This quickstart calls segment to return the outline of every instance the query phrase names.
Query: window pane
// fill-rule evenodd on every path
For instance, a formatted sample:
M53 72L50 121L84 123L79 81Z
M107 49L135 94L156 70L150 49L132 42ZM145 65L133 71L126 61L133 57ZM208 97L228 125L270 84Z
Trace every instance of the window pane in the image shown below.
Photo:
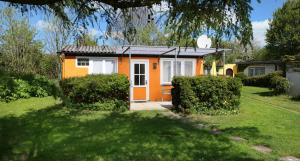
M249 68L248 75L250 76L254 76L254 69L253 68Z
M265 68L263 67L256 67L255 70L255 75L264 75L265 73Z
M140 74L145 74L145 64L140 64Z
M193 62L191 61L185 61L185 69L184 67L185 71L184 75L187 76L193 76Z
M134 85L139 85L139 75L134 75Z
M139 74L139 64L134 64L134 74Z
M103 60L97 60L93 61L93 72L91 73L95 74L99 74L103 73Z
M163 82L171 82L171 61L163 61Z
M89 66L89 59L87 58L78 58L77 61L77 65L80 66Z
M115 71L116 68L116 65L115 60L105 60L105 71L106 69L105 73L108 74L110 74L115 73L116 69Z
M145 85L145 75L140 75L140 85Z
M181 76L181 70L182 66L181 68L181 62L179 61L177 61L177 67L175 64L175 60L173 64L174 64L174 71L175 75L177 76ZM176 72L177 73L175 73L175 72Z

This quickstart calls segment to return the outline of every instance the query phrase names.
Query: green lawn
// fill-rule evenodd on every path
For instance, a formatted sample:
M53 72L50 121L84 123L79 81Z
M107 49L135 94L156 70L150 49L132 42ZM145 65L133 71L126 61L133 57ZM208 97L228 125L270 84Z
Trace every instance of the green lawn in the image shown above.
M194 120L207 123L207 124L216 126L226 133L223 135L233 136L240 136L248 140L246 144L251 145L261 144L265 145L273 149L272 155L282 156L291 155L300 157L300 102L291 100L291 98L284 96L271 96L269 90L265 88L253 87L243 87L242 92L240 113L238 115L222 116L193 116Z
M270 107L261 101L254 100L245 95L257 96L257 94L251 94L251 91L256 89L246 87L243 91L243 94L240 114L229 116L194 116L196 122L198 121L205 122L210 125L214 124L226 132L221 135L213 135L207 130L202 130L194 128L192 123L185 123L179 120L174 120L167 117L161 112L152 111L119 113L99 112L69 110L63 107L56 101L50 97L44 98L34 98L8 103L0 103L0 160L40 160L44 161L65 160L79 161L108 160L229 160L248 160L252 161L259 160L276 160L279 156L286 155L292 155L300 157L299 146L300 116L295 113L280 108ZM276 150L270 154L261 154L252 149L250 145L262 143ZM243 143L235 142L228 139L228 135L239 135L249 140ZM287 99L285 101L293 102Z

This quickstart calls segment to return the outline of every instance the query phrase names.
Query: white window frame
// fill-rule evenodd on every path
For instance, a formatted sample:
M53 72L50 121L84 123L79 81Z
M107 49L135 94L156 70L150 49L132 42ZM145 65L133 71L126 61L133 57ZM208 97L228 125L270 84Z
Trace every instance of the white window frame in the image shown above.
M174 76L175 71L174 68L175 58L161 58L160 61L160 84L163 85L171 85L171 82L167 82L164 82L163 79L163 74L164 76L163 69L163 62L166 61L171 61L171 80L172 82L172 80ZM192 61L192 76L195 76L196 74L196 59L194 58L177 58L177 62L181 61L181 75L184 76L185 70L185 61Z
M106 71L105 62L105 60L114 60L116 64L116 68L114 73L118 73L118 57L92 57L80 56L76 56L76 67L79 68L88 68L88 74L93 74L93 63L95 60L99 60L99 59L104 61L103 65L102 63L103 67L103 71ZM78 66L77 63L78 58L88 58L89 60L89 66ZM103 74L109 74L107 73L100 73Z

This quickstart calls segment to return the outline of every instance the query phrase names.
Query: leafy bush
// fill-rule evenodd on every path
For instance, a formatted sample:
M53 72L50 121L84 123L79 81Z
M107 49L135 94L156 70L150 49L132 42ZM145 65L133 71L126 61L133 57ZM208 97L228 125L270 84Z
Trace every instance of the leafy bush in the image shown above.
M283 94L287 93L290 87L289 81L286 78L278 76L275 76L271 78L271 87L270 87L276 95L277 94Z
M220 112L221 111L228 111L235 112L238 107L239 103L240 93L240 89L242 85L239 79L232 78L212 77L175 77L172 82L173 87L172 90L172 103L177 111L185 113L207 113L211 114Z
M242 80L243 84L247 86L251 86L264 87L270 87L271 78L273 78L275 76L282 76L282 72L275 72L262 76L248 77Z
M119 110L115 108L123 108L124 103L128 108L129 88L129 81L125 75L120 75L114 74L112 75L89 75L84 77L72 78L66 79L61 81L60 84L63 94L64 103L73 105L76 104L82 106L87 106L92 107L98 109L103 109L107 108L111 110ZM114 104L113 106L107 107L102 106L102 104L106 104L109 103Z
M240 73L235 74L235 78L238 78L242 80L242 81L246 79L248 77L242 72L238 72Z
M58 96L59 92L58 86L55 82L54 80L50 80L45 77L37 75L15 75L3 72L1 72L0 81L0 101L5 101L7 102L21 98L38 97L43 97L52 95L53 96Z
M243 84L247 86L248 86L267 87L273 90L274 94L282 94L287 93L290 87L288 80L286 78L282 77L282 72L274 72L263 76L249 77L242 79Z

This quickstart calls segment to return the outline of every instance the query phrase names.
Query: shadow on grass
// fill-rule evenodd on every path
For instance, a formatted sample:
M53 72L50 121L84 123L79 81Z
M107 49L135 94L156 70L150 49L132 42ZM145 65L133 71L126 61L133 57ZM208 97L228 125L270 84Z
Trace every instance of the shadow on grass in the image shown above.
M34 161L41 160L45 161L62 160L82 161L105 160L188 160L256 160L233 145L232 142L225 137L211 135L208 131L196 129L177 120L173 120L159 114L146 116L140 113L87 113L83 114L76 112L71 112L64 110L59 105L41 110L30 112L22 116L18 117L11 116L0 118L0 160L27 160ZM251 136L258 136L258 131L254 129L250 130L241 128L240 131L247 130Z
M252 94L256 94L260 96L267 97L278 96L272 91L269 91L265 92L256 92Z
M300 96L296 97L292 97L291 100L293 101L300 102Z

